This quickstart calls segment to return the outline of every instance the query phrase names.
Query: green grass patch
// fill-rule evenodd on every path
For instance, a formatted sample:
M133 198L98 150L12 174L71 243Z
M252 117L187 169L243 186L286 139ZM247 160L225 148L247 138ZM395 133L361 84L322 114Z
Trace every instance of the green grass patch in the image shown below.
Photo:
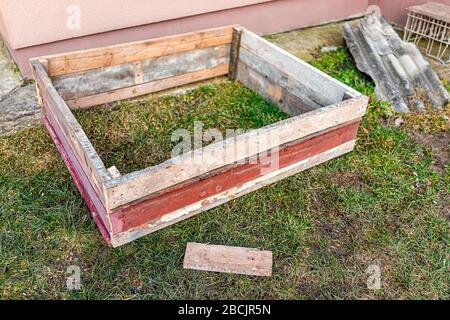
M204 85L193 91L182 95L161 97L156 99L145 99L121 102L108 106L87 111L78 111L75 115L107 167L115 165L123 174L161 163L171 157L171 151L178 142L171 139L172 133L178 129L187 129L193 137L195 121L201 122L203 133L209 129L218 129L225 139L227 129L235 129L248 130L262 127L289 117L274 105L266 101L257 94L236 82L226 81L218 84ZM207 145L209 141L203 141L203 146Z
M398 128L386 124L389 117L396 116L385 103L381 103L374 98L372 82L357 70L347 51L343 50L318 56L313 64L371 97L370 107L358 135L358 143L354 152L294 176L116 249L106 247L64 164L43 127L30 128L12 136L0 137L0 298L133 299L204 299L208 298L237 299L393 298L400 299L448 299L449 267L448 262L449 222L442 212L442 200L450 188L448 174L433 169L433 152L409 138L407 127ZM109 111L99 110L77 115L86 127L103 157L112 164L125 164L130 171L136 164L133 157L114 157L115 150L103 141L116 142L116 134L136 150L150 148L156 139L169 149L171 143L166 137L175 128L189 128L192 119L202 118L211 126L259 127L284 117L273 110L272 106L236 84L204 87L187 95L128 104L131 110L142 111L124 114L118 105ZM274 251L274 272L272 277L264 278L186 270L181 267L186 243L190 241L261 248ZM81 269L82 291L68 291L65 286L66 270L69 265L78 265ZM381 291L368 290L366 269L374 263L381 267ZM223 105L228 105L218 115L208 107ZM130 132L143 134L142 143L131 138ZM157 154L147 159L149 164L165 158ZM151 114L152 108L157 108L162 118ZM154 128L162 128L163 135L154 134ZM234 108L248 108L248 112L241 113ZM267 108L263 113L251 106Z

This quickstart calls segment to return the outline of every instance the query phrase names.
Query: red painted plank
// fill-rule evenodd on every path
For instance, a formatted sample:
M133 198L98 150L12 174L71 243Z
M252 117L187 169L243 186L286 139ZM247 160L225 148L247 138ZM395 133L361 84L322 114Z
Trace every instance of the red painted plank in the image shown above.
M262 176L261 169L264 166L260 158L253 163L236 164L224 170L219 170L215 174L201 180L175 187L162 194L149 198L144 199L131 205L127 205L117 209L111 213L112 228L114 234L128 230L153 221L162 216L193 203L197 202ZM359 124L359 120L322 133L318 135L296 141L280 148L279 153L279 164L278 168L273 168L272 171L288 166L297 162L301 161L355 139ZM271 172L271 170L266 170L264 174ZM265 159L270 160L271 154Z
M57 121L54 117L51 112L46 112L43 121L49 133L64 161L73 179L92 215L94 220L98 227L103 237L109 245L111 243L109 221L103 221L102 217L107 217L106 210L95 190L90 182L88 177L84 172L79 162L65 136ZM45 101L44 103L44 109L45 107Z

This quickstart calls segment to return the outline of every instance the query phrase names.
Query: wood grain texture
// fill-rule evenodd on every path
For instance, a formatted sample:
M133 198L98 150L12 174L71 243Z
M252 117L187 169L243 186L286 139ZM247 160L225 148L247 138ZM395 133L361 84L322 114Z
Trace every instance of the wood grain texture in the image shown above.
M206 271L222 272L258 276L272 276L273 257L271 251L265 251L248 248L194 243L188 243L186 249L183 265L184 269L190 269Z
M260 153L281 145L303 138L307 136L360 118L364 115L367 104L367 97L361 96L356 98L299 115L262 128L254 130L231 139L209 145L201 149L202 154L199 158L197 153L192 151L166 161L158 165L128 174L105 183L109 202L109 209L113 209L137 200L175 185L203 175L209 172L256 155ZM267 137L276 135L277 140L268 141Z
M355 90L345 85L284 50L251 32L244 29L241 39L241 49L247 50L255 55L265 63L261 66L268 65L272 65L279 71L287 75L293 79L301 82L303 87L307 88L310 96L314 95L316 101L320 101L320 105L330 105L342 101L345 91L357 92ZM240 58L243 56L240 53Z
M233 29L233 33L231 46L230 53L230 61L229 65L230 65L228 77L232 80L236 80L238 62L239 58L239 53L241 45L241 37L243 29L242 27L236 27L234 28Z
M237 198L298 173L318 165L336 157L340 156L353 150L355 144L355 140L349 142L304 160L295 163L289 166L273 172L244 184L220 193L203 200L197 202L163 216L155 221L150 221L138 227L119 233L112 235L112 243L113 247L117 247L164 228L208 210L221 205L229 201Z
M111 179L111 178L104 165L82 128L71 112L67 105L57 92L42 65L36 60L32 60L31 64L33 68L33 72L43 98L45 107L45 114L52 114L55 120L58 124L79 161L84 171L91 180L93 185L96 189L104 205L106 201L103 182Z
M142 41L134 42L95 49L85 50L68 53L41 57L48 60L48 72L50 76L54 76L101 68L159 57L214 46L231 43L233 26L223 27L188 33Z
M124 206L111 212L112 225L114 233L119 233L158 219L163 216L192 204L251 181L271 172L288 166L338 146L355 139L359 124L359 120L331 130L296 141L276 149L272 153L261 154L256 158L248 159L244 162L231 165L213 172L208 173L208 176L193 180L163 191L157 195L151 196L136 203Z
M68 168L106 240L116 247L285 178L351 151L354 147L359 122L367 107L368 98L322 73L316 69L245 29L234 29L242 31L241 45L237 46L238 31L234 35L236 48L230 49L234 26L169 37L36 59L31 62L43 109L44 121ZM158 165L122 176L114 166L107 170L69 108L84 108L135 97L227 74L230 70L239 81L291 114L290 118L202 148L199 163L197 158L199 150L177 156ZM230 259L229 272L252 274L235 266L240 262ZM197 268L221 269L199 263ZM224 265L219 256L214 256L219 265ZM54 86L46 70L53 75ZM61 95L68 99L66 104Z
M115 90L171 77L192 72L215 68L221 65L225 65L229 63L230 44L216 46L150 59L140 61L132 63L116 65L108 67L53 77L52 81L56 89L63 99L70 100L96 95Z
M99 94L67 101L67 105L72 109L84 109L99 105L136 97L160 91L209 79L221 76L226 75L228 71L228 64L224 64L213 68L181 74L169 78L153 81L130 87L114 90Z
M64 100L72 100L78 98L85 97L122 88L129 87L135 85L135 65L131 63L127 64L115 65L114 66L91 70L53 77L52 80L55 88Z
M229 64L230 50L230 44L223 44L225 45L214 46L171 55L142 61L142 68L144 76L144 82L148 82L172 77L177 75L214 68L221 65L225 65Z
M99 194L97 192L90 179L86 174L83 169L80 162L74 153L72 148L55 118L52 113L48 113L43 119L44 124L48 130L49 134L57 148L71 176L87 205L91 214L103 237L107 243L111 244L111 226L109 216Z
M292 95L297 97L303 101L313 109L316 109L331 104L329 100L317 94L317 88L311 91L308 81L295 79L291 76L274 65L266 62L265 60L245 48L240 49L240 55L239 60L250 68L254 70L263 77L277 84L287 92ZM327 83L323 83L323 90L336 90L336 88L332 86L328 88L326 87ZM264 86L257 91L264 91ZM340 100L335 102L342 101Z
M244 63L243 61L238 61L236 80L276 105L284 112L292 116L296 116L322 107L316 102L311 100L306 96L301 97L292 93L282 86L282 82L277 82Z

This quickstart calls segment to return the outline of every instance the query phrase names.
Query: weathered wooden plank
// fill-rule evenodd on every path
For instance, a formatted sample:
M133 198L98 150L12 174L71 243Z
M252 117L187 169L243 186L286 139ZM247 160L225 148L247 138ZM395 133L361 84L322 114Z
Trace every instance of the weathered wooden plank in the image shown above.
M347 122L361 118L364 114L367 104L367 97L361 96L353 99L344 101L334 105L325 107L255 130L221 142L209 145L196 152L192 151L166 161L156 166L122 176L121 178L106 182L107 193L109 201L109 208L113 209L156 192L233 163L238 162L280 145L288 143ZM274 135L277 139L267 139Z
M75 52L41 57L48 60L48 72L50 76L54 76L122 64L153 58L214 46L231 43L233 26L228 26L206 30L153 39L145 41L140 41L117 45L96 49L84 50Z
M310 94L314 93L315 100L320 101L325 105L332 104L343 100L345 91L356 92L355 90L343 84L291 54L251 32L245 29L242 34L241 43L242 48L243 48L253 53L265 62L265 64L272 65L282 72L294 79L299 81L307 87Z
M305 97L303 99L293 94L281 86L279 82L274 81L270 78L261 74L241 61L239 61L237 68L237 80L250 89L256 92L269 101L270 101L279 107L283 111L289 115L294 116L320 108L321 106Z
M111 242L111 225L110 220L100 194L99 195L88 176L84 171L80 162L73 151L72 146L66 137L60 125L51 111L44 116L43 121L48 131L69 171L75 183L91 213L96 224L105 240L109 243Z
M234 164L210 173L205 177L193 180L164 191L157 195L112 211L111 216L114 233L119 233L157 219L160 217L224 191L246 183L263 175L287 166L355 139L359 125L358 121L300 140L276 149L269 154L263 154L242 163Z
M340 156L353 150L356 141L351 141L337 147L293 164L289 166L273 172L251 181L192 204L163 216L157 220L146 223L141 226L112 236L112 246L117 247L123 245L148 234L152 233L200 213L223 204L231 200L245 195L249 193L303 171Z
M228 71L228 64L224 64L213 68L183 74L134 86L115 90L99 94L66 101L67 105L72 109L81 109L96 106L103 104L117 101L136 97L172 88L197 82L208 79L225 75Z
M130 87L135 85L172 77L178 75L212 68L229 63L230 44L224 45L210 47L141 61L133 63L124 64L98 69L90 70L72 74L53 77L52 81L55 87L64 100L69 100L91 96L122 88Z
M48 57L31 62L42 100L44 121L68 168L106 239L114 246L118 246L301 171L353 150L359 120L367 107L367 98L248 31L242 30L242 43L238 45L239 34L242 29L227 27L184 35ZM171 159L159 165L122 176L115 167L106 169L68 107L87 107L134 97L226 74L228 70L245 84L280 106L294 117ZM56 90L45 69L55 71L53 79L61 94L68 100L67 105ZM234 49L230 49L234 29Z
M261 94L267 94L264 86L267 81L274 83L282 89L286 94L296 97L301 101L302 105L299 106L299 110L296 114L303 112L316 109L326 105L334 104L332 103L326 98L320 97L310 90L306 83L293 78L273 65L268 63L256 55L242 47L240 51L239 61L247 66L252 70L247 70L239 73L240 77L236 80L244 82L245 80L254 86L255 91ZM250 72L254 79L245 73L245 71ZM285 101L281 99L279 103L283 103Z
M236 80L238 62L239 60L239 53L241 45L240 46L241 41L241 37L243 29L242 27L235 27L233 30L233 34L230 52L230 57L229 78L232 80Z
M86 71L53 77L52 81L55 87L55 88L64 100L72 100L78 98L89 96L121 88L129 87L135 85L135 68L134 64L130 63L128 64L116 65L99 69L90 70Z
M71 146L85 172L93 183L99 194L103 203L106 203L103 182L111 179L102 161L99 157L82 128L71 112L64 101L59 95L53 86L49 78L42 65L36 60L32 60L31 64L33 71L34 77L40 87L42 96L43 96L46 108L45 113L47 114L51 113L54 117Z
M258 276L272 276L273 257L271 251L265 251L241 247L235 247L194 243L188 243L186 249L183 265L184 269L190 269L206 271L222 272Z
M145 60L142 63L142 68L144 75L144 82L148 82L171 77L181 74L208 69L214 68L221 65L226 65L229 63L230 51L230 45L228 44L205 48L177 54L173 55L160 57L155 59Z

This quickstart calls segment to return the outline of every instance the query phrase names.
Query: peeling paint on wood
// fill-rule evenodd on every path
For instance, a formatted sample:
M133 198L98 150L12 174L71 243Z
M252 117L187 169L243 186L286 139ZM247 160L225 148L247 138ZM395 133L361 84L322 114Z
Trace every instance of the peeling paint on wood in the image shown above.
M428 99L436 109L445 106L450 100L449 94L429 64L422 55L416 45L402 41L400 37L392 27L383 17L373 13L362 20L358 26L353 27L349 24L344 25L343 33L348 46L357 63L358 69L372 77L376 84L376 95L380 99L392 102L394 109L399 112L406 112L412 109L423 110Z
M121 207L112 211L111 216L113 220L113 232L119 233L157 219L189 205L238 186L267 174L285 167L348 142L354 140L359 126L359 120L321 134L305 138L281 147L270 154L259 155L256 159L250 159L245 163L236 164L220 169L216 173L212 172L209 176L197 181L190 181L185 184L176 186L148 199L144 199L134 204ZM264 163L272 163L273 167L266 167Z
M227 65L229 61L229 55L230 45L226 44L225 45L210 47L187 52L140 61L133 63L116 65L109 67L54 77L52 80L55 87L64 100L71 100L96 95L114 90L173 77L181 74L185 74L206 69L211 69L221 65Z
M230 26L221 28L104 48L34 59L31 63L42 103L45 124L106 241L116 247L182 220L334 158L353 150L358 126L367 106L368 98L344 85L243 28ZM155 166L122 176L115 166L107 170L69 108L84 108L134 97L227 74L231 69L238 80L268 99L290 114L292 118L202 148L205 161L200 164L192 162L191 154L184 154ZM242 33L241 44L232 34ZM262 138L274 135L279 139L267 141ZM274 167L266 167L272 161Z
M240 186L226 191L168 214L155 221L150 222L133 229L117 234L112 237L112 245L115 247L120 246L169 226L176 223L194 216L200 213L221 205L227 202L259 189L308 169L321 164L332 159L343 155L353 150L356 141L354 140L320 154L301 161L284 168L243 184Z

